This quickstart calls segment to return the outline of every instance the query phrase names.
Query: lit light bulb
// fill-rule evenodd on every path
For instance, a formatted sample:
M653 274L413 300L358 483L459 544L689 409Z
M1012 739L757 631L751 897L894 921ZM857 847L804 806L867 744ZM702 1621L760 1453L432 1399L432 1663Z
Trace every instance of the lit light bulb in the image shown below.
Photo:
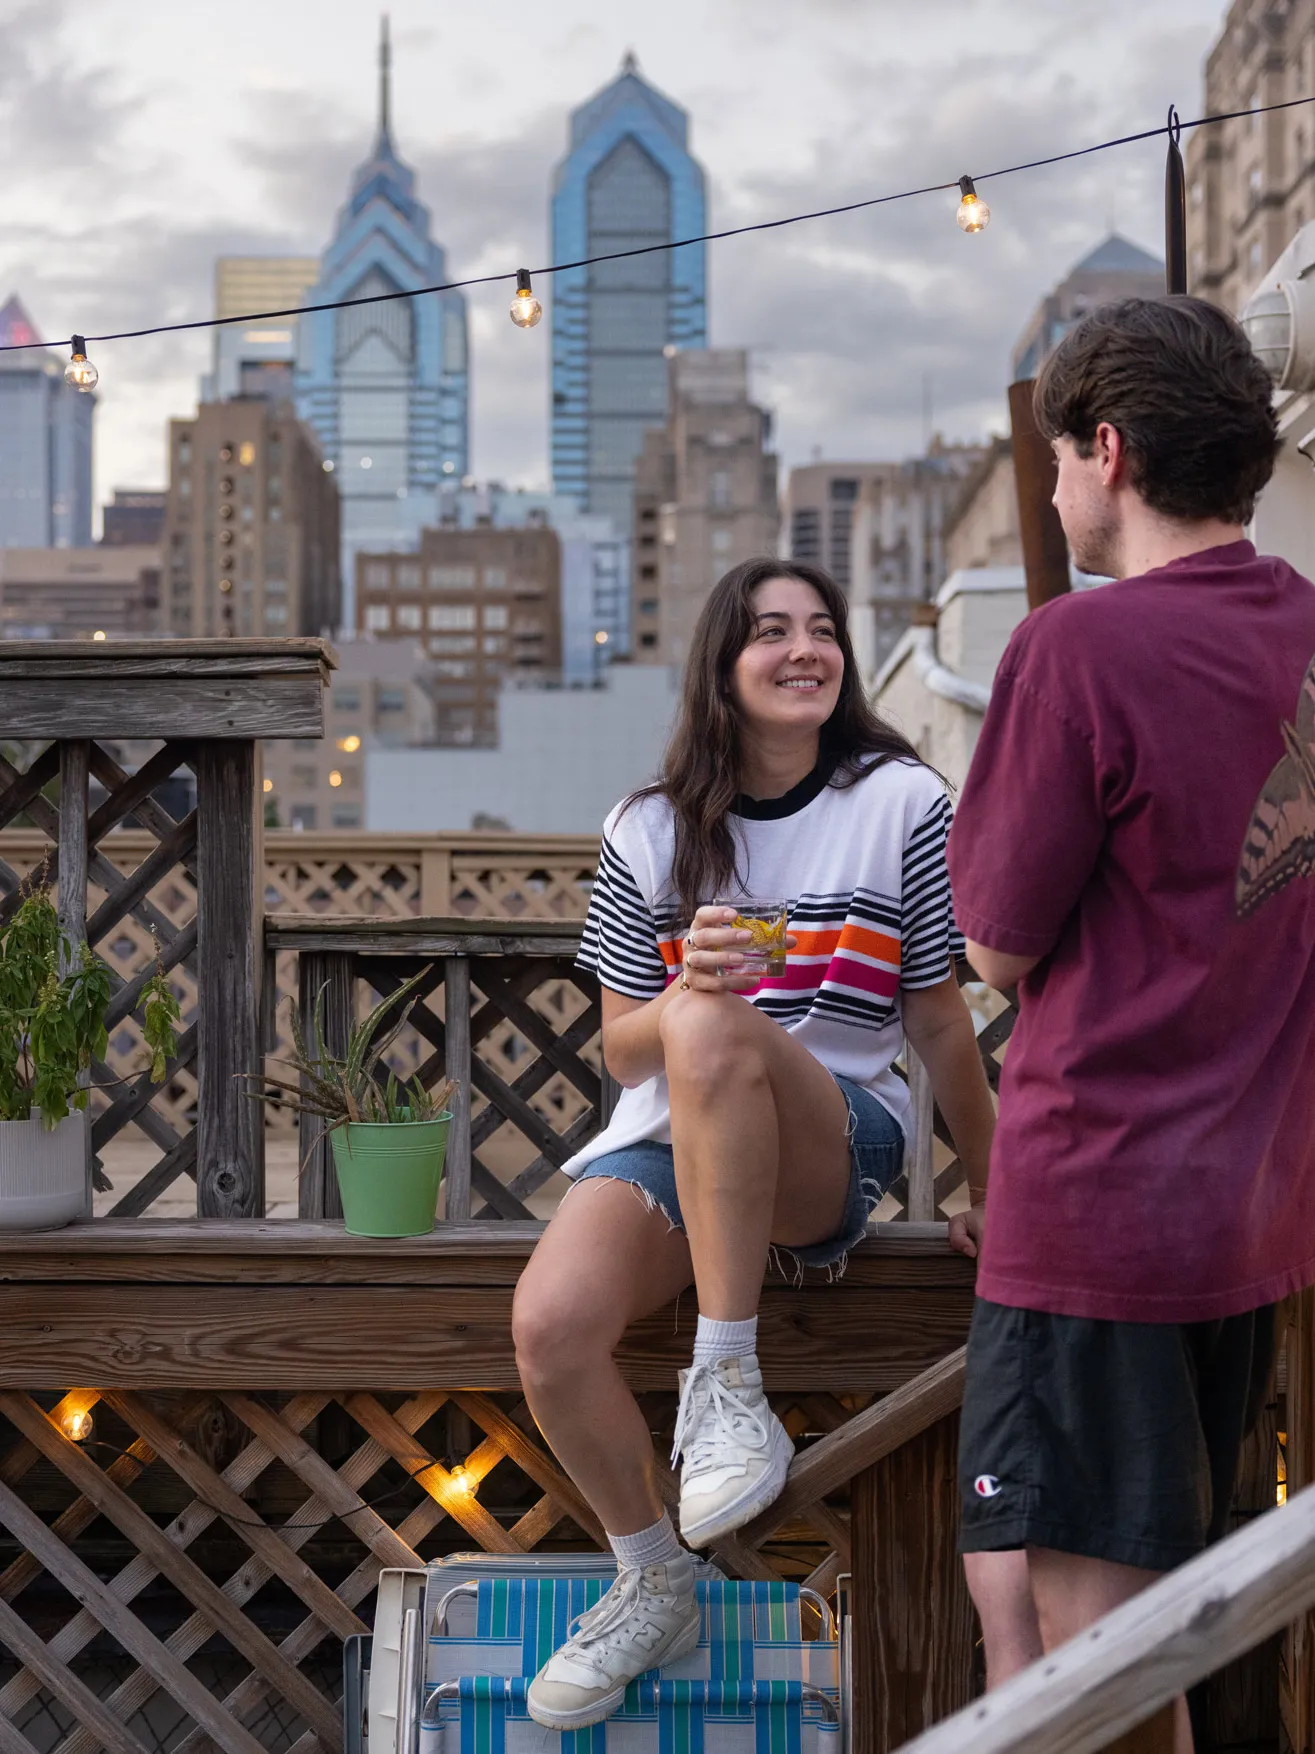
M542 316L542 305L532 292L530 272L521 268L517 273L517 289L510 306L511 321L519 327L528 328L538 324Z
M64 1436L73 1442L84 1443L91 1438L94 1428L93 1412L88 1408L73 1408L65 1411L60 1418L60 1428Z
M274 785L272 778L264 777L262 784L263 792L267 794L273 791Z
M91 392L96 386L99 379L98 368L86 357L86 344L83 336L73 335L72 340L72 356L64 372L64 381L69 386L83 392Z
M464 1495L468 1495L472 1489L470 1477L464 1465L458 1464L451 1469L449 1478L453 1489Z
M92 637L94 642L104 642L107 638L107 633L103 630L94 630Z
M359 735L353 733L338 739L337 746L347 753L354 753L359 750L361 743Z
M607 644L609 640L609 633L605 630L598 630L594 635L595 644L601 647Z
M961 199L956 214L956 221L961 230L967 233L976 233L985 229L990 219L990 207L981 200L976 192L973 179L965 174L959 181Z
M328 777L328 782L331 788L338 789L343 783L343 777L340 771L335 769L329 772Z

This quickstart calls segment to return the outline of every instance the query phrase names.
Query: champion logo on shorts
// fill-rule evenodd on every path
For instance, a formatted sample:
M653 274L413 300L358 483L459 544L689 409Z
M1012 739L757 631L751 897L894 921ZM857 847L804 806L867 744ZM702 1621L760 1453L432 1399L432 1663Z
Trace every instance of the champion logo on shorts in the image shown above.
M991 1474L978 1474L974 1481L974 1491L981 1498L993 1498L1001 1493L1003 1489L1001 1483L997 1477Z

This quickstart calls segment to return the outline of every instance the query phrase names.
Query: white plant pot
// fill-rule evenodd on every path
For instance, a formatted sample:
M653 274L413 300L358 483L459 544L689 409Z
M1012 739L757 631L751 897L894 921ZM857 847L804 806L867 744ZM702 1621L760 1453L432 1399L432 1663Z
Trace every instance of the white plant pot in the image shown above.
M25 1231L58 1228L90 1214L90 1192L88 1179L87 1112L73 1112L49 1130L41 1117L23 1121L0 1121L0 1231Z

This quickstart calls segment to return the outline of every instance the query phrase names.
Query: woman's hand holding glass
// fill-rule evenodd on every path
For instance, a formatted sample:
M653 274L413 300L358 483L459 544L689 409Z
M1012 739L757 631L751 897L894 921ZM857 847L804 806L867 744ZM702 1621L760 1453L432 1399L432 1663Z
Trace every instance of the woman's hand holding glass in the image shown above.
M699 908L683 943L683 972L680 984L682 989L709 992L742 992L755 990L764 978L761 967L745 968L746 948L755 941L752 931L734 925L738 915L732 906L706 905ZM791 936L786 936L786 948L793 948L797 941Z

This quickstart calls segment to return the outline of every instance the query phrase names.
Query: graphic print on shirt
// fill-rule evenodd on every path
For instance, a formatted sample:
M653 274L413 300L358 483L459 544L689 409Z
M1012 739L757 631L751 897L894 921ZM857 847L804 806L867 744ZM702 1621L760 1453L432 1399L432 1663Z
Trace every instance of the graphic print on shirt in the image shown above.
M1280 726L1286 753L1271 772L1257 802L1245 839L1236 880L1235 902L1238 918L1244 918L1296 877L1309 878L1315 869L1315 658L1303 677L1298 697L1295 725L1285 722Z

